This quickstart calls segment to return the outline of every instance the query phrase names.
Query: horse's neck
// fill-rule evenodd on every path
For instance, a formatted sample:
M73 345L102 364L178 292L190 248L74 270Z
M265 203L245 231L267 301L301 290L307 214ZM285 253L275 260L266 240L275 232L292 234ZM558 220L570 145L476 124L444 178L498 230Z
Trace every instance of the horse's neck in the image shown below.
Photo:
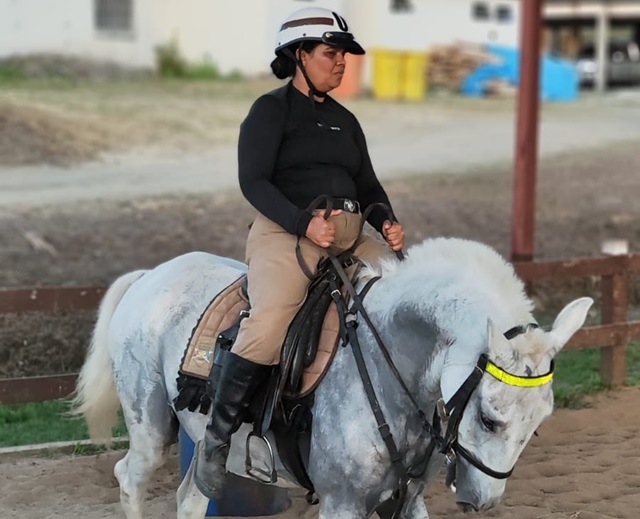
M476 309L453 290L448 298L430 291L424 284L411 285L423 288L419 293L405 290L399 298L393 298L398 288L391 279L382 278L371 290L364 305L373 315L372 319L377 326L395 362L399 363L407 382L427 400L442 396L446 399L452 395L473 369L479 356L487 346L486 333L486 308ZM372 354L380 356L376 345L372 343ZM501 322L508 319L497 312L493 312Z
M388 288L381 280L371 289L364 302L365 308L403 380L412 392L430 401L435 393L439 392L437 385L432 384L432 379L425 378L425 374L438 373L437 364L439 345L438 331L435 324L410 311L406 311L404 306L395 308L390 302ZM380 347L364 320L360 319L358 334L362 342L362 346L375 361L371 366L385 377L391 370ZM389 381L396 388L399 382Z
M474 368L480 354L487 350L487 321L489 317L499 329L507 330L514 326L531 322L531 303L524 295L511 270L495 254L479 253L476 247L469 247L479 260L471 271L467 262L458 267L435 256L425 255L423 262L408 262L397 265L396 269L387 272L372 288L365 304L376 315L390 346L398 358L409 356L416 362L407 366L410 376L419 377L422 368L422 382L419 387L421 392L432 394L441 392L445 399L449 399Z

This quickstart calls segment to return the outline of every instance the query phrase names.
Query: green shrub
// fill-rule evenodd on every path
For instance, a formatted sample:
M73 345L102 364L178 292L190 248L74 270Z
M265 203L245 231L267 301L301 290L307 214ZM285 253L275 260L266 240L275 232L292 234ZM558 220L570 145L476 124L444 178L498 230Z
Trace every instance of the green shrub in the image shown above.
M184 77L188 79L220 79L222 76L217 66L209 60L203 60L202 62L188 65L185 72Z
M156 69L158 76L165 78L177 78L195 80L217 80L222 79L237 80L242 79L242 74L236 70L225 76L220 71L217 65L211 61L208 57L203 58L200 62L190 63L182 56L177 40L174 36L170 42L155 47Z
M180 77L184 77L187 69L187 65L186 61L181 54L178 43L174 36L168 43L158 45L154 48L155 53L156 71L160 77L176 78Z
M0 63L0 80L13 80L24 79L25 75L21 69L15 63L8 61Z

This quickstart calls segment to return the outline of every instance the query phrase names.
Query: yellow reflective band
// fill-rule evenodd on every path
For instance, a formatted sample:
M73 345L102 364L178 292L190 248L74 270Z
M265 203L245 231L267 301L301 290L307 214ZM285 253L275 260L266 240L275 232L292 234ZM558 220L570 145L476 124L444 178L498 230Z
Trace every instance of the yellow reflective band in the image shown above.
M553 373L551 370L548 374L534 377L522 377L509 374L494 364L487 360L485 371L502 382L512 386L521 387L536 387L544 385L550 382L553 378Z

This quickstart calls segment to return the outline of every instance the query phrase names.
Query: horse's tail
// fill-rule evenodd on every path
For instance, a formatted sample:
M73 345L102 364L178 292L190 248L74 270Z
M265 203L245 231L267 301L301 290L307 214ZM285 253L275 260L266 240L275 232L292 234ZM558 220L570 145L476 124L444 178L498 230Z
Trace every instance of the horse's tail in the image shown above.
M109 347L109 326L116 307L130 286L147 271L140 270L125 274L114 281L105 294L100 305L96 324L93 333L87 356L79 375L75 393L72 403L74 415L83 415L87 423L90 435L93 440L109 444L112 429L117 422L117 415L120 404L111 367Z

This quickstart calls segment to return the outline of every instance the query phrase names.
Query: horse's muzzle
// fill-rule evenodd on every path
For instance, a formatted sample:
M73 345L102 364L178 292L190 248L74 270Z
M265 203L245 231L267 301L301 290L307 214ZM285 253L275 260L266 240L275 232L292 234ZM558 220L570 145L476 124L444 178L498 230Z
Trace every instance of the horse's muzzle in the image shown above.
M465 513L475 512L479 511L478 507L472 504L463 502L457 502L456 504L461 511Z

